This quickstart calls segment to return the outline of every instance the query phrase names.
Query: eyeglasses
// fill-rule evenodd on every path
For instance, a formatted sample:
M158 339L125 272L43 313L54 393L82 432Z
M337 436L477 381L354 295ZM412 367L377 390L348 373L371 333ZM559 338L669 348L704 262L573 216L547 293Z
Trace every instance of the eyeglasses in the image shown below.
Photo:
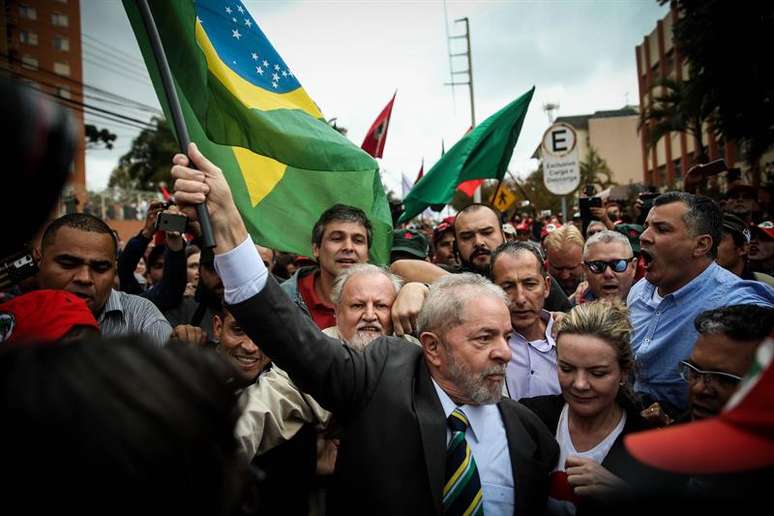
M622 273L627 269L628 265L634 258L629 258L627 259L619 259L608 261L597 260L595 261L584 262L585 265L592 273L599 274L603 273L608 266L613 271L617 273Z
M680 361L678 367L681 378L686 382L690 384L695 384L701 376L706 387L712 385L717 387L734 388L741 380L742 377L728 373L716 371L704 371L699 369L692 364L686 361Z

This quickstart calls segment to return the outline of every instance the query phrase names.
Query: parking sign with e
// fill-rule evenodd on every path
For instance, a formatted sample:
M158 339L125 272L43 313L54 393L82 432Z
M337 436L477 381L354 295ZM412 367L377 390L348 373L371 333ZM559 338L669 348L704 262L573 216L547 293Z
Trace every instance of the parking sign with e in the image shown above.
M544 184L549 191L557 195L565 195L572 192L578 187L580 180L580 174L577 143L577 135L575 129L570 125L562 122L552 125L544 134L542 144L543 172Z

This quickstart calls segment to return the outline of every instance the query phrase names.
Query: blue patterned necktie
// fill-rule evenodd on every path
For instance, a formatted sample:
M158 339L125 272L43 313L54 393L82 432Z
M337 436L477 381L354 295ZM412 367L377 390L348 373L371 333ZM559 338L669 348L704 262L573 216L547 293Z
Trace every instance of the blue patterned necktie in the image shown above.
M467 416L457 407L448 418L447 423L452 433L451 439L448 445L446 459L445 482L443 492L443 515L483 515L483 497L479 475L471 449L465 437L466 430L469 425Z

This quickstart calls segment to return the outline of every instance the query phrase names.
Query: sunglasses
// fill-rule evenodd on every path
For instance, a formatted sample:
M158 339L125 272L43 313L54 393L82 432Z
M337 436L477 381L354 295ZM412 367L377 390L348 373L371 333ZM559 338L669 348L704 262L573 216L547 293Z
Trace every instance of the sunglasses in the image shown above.
M741 377L729 373L714 371L708 371L700 370L692 364L686 361L680 361L678 367L681 378L689 384L694 385L701 377L706 386L710 386L730 388L735 387L741 381Z
M622 273L627 269L628 265L633 259L632 257L627 259L619 259L608 261L604 261L600 260L584 262L585 265L592 273L599 274L603 273L608 266L613 271L617 273Z

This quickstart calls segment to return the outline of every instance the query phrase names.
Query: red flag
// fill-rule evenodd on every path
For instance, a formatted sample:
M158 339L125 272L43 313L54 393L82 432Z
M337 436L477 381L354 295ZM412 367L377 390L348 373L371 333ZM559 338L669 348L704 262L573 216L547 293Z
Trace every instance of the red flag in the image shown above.
M383 154L383 150L386 142L387 132L392 109L396 93L376 119L368 131L362 144L361 148L375 158L381 158Z
M464 193L469 197L473 197L474 194L477 188L483 183L484 179L472 179L474 180L469 180L459 184L456 189Z
M420 170L415 180L414 184L416 185L424 175L424 160L423 158Z

